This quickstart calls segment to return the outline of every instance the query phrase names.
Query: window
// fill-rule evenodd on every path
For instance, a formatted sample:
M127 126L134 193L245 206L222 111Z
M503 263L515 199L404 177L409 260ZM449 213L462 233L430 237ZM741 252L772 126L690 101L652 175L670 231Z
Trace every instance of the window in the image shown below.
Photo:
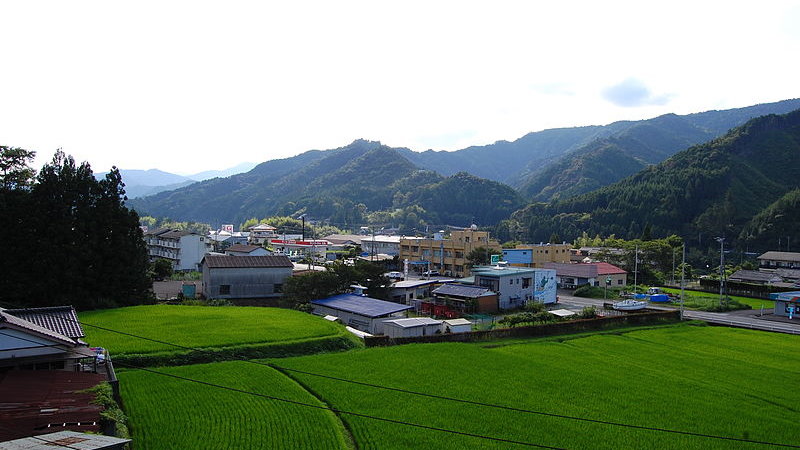
M509 279L509 284L512 285L513 285L513 279Z
M622 279L618 279L617 282L618 285L622 285L623 284L623 280Z
M522 288L525 289L530 287L532 278L523 278Z
M220 285L219 288L219 295L230 295L230 290L231 286L229 285Z

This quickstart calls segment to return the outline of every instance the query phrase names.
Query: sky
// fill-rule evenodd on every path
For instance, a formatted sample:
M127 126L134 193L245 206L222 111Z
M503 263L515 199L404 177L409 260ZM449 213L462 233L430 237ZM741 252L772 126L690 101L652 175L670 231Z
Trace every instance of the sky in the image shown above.
M679 114L739 107L800 97L800 1L602 1L539 2L527 1L340 1L311 2L51 1L0 2L0 144L37 151L36 168L49 161L58 147L102 173L114 165L123 169L157 169L184 174L293 156L308 150L338 148L360 138L415 150L452 150L517 138L544 129L644 119L671 112Z

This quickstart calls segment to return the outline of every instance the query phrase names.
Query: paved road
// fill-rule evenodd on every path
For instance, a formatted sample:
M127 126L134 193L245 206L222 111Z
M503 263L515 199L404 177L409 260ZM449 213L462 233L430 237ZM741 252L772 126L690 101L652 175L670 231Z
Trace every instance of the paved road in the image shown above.
M752 310L744 311L736 311L725 313L717 313L689 310L685 310L684 317L688 319L701 320L711 323L735 327L746 328L800 335L800 322L796 323L787 323L782 321L770 320L772 318L771 314L765 314L764 318L758 317L757 312ZM588 306L594 305L601 308L605 300L599 299L584 298L571 296L565 291L559 291L559 302L565 306L569 306L573 305L577 307ZM659 309L668 310L677 308L664 306L664 307L650 305L649 309Z

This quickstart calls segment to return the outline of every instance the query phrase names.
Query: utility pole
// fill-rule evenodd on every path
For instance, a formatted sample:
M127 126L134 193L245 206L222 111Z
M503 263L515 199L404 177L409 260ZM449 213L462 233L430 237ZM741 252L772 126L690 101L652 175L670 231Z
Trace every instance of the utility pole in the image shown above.
M672 270L671 281L672 279L671 285L674 286L675 276L675 248L673 248L672 251Z
M635 248L635 262L634 277L635 275L634 282L634 293L638 293L638 243Z
M724 274L725 276L724 267L724 243L725 237L717 237L716 239L720 244L720 301L720 305L724 304L723 303L724 283Z
M682 253L681 277L681 285L680 308L680 317L682 321L684 317L684 296L685 274L685 243L684 241Z

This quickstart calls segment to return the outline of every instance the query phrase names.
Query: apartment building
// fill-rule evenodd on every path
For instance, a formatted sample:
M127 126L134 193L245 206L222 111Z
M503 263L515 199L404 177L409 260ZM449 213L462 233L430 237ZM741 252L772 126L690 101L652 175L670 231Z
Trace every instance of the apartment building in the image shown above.
M490 238L489 232L470 229L451 231L449 238L444 238L444 232L435 233L433 238L407 237L400 238L400 259L406 259L412 264L425 266L424 270L438 271L444 276L462 277L469 276L471 272L470 265L466 258L472 250L480 247L500 251L501 247L498 241Z

